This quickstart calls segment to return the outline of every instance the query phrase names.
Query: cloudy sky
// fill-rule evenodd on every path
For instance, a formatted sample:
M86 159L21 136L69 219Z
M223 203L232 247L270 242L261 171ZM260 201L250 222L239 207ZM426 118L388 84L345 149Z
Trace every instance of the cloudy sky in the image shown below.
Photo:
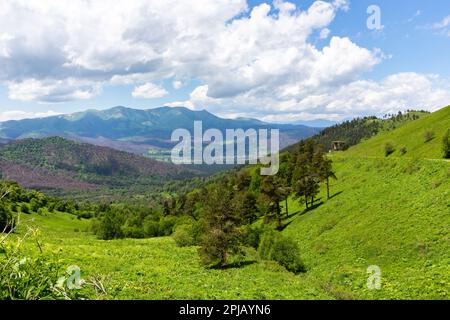
M160 106L184 106L197 110L205 109L219 115L229 117L242 116L284 122L319 119L340 120L358 115L379 114L412 108L435 110L450 103L450 2L446 0L365 0L293 1L197 0L187 1L165 0L38 0L0 0L0 121L73 112L91 108L104 109L119 105L145 109ZM373 4L379 5L381 16L379 28L368 28L367 20L374 21L366 9Z

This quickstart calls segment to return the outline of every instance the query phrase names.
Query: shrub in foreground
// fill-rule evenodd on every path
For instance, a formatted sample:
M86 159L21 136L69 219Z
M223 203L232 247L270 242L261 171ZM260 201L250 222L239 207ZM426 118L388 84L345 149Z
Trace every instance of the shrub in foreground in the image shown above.
M305 272L305 267L300 257L299 248L296 242L289 238L284 236L278 232L273 231L267 232L262 236L259 247L258 252L262 259L274 261L278 263L284 267L289 271L297 274L298 273Z
M385 155L387 157L393 153L395 152L395 147L392 143L388 142L389 143L386 143L384 147Z
M71 290L68 286L59 262L57 260L41 255L36 256L31 258L24 255L21 246L8 244L8 234L0 235L0 300L37 300L60 299L79 299L84 297L80 295L79 290ZM18 242L20 245L26 238L26 234Z

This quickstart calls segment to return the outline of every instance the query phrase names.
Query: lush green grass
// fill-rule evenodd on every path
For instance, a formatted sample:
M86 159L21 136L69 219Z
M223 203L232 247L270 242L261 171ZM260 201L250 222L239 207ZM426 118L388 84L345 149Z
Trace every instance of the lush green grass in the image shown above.
M322 190L317 208L306 212L295 199L289 199L291 217L285 221L288 225L283 232L297 241L301 249L301 254L308 270L305 274L295 275L272 262L259 261L255 252L250 252L244 265L224 270L207 270L201 267L196 248L178 248L171 238L101 241L88 232L89 222L61 213L42 216L35 214L24 216L19 235L24 233L27 225L35 225L41 229L40 240L44 254L57 254L63 266L78 265L85 279L101 274L107 291L104 296L86 288L86 292L91 298L108 299L349 299L417 299L426 298L449 299L450 295L450 162L439 159L441 136L449 126L450 107L441 111L405 125L391 132L384 133L346 151L332 155L338 180L331 183L332 199L328 200ZM380 266L382 274L382 290L369 290L366 285L367 268L372 265ZM405 145L409 152L401 158L397 152L387 158L383 156L383 145L390 140L397 146ZM29 254L39 254L38 246L31 239L25 244ZM423 142L423 132L429 129L435 132L436 137L427 143Z
M328 201L321 195L323 204L314 210L306 213L292 198L290 202L291 210L298 213L284 232L298 240L306 265L310 268L307 277L315 280L337 298L375 298L379 299L402 298L431 298L450 299L450 246L449 239L450 217L450 163L424 160L390 159L386 160L368 159L350 159L334 157L338 179L331 187L334 197ZM370 290L366 289L367 269L371 265L378 265L382 271L382 290Z
M305 281L305 276L295 276L273 262L256 261L256 254L251 252L245 265L225 270L206 270L200 264L197 253L197 248L178 248L171 238L160 238L140 240L131 239L108 241L99 240L89 233L82 231L88 228L88 222L78 220L69 215L59 213L46 216L33 215L24 217L21 231L22 235L27 224L41 227L40 240L44 254L58 256L63 266L76 265L82 269L82 278L86 279L102 274L108 295L97 294L92 290L85 291L91 298L106 299L322 299L330 297L325 291ZM38 254L38 246L31 239L26 243L29 254ZM81 232L74 232L75 228Z
M396 150L390 157L400 156L410 158L420 158L439 159L443 157L441 145L444 134L450 127L450 105L434 113L423 116L418 120L410 122L392 131L382 133L370 139L350 148L346 153L347 156L385 157L384 147L387 142L391 143L395 146ZM431 141L425 142L424 134L428 131L433 132L435 136ZM403 155L400 154L400 147L406 147L407 152Z
M95 294L93 290L88 290L89 296L101 299L301 299L350 298L377 299L400 298L449 298L449 286L450 262L449 258L450 196L450 165L445 162L424 160L416 161L405 159L347 159L341 156L334 156L339 180L332 183L332 194L336 195L328 201L321 195L323 204L309 212L303 212L303 208L294 199L290 199L291 213L297 213L285 222L291 222L283 232L298 241L308 272L297 276L288 272L274 263L259 261L254 252L250 252L247 265L225 270L205 270L200 264L196 248L178 248L171 238L101 241L88 232L88 222L78 220L71 215L57 214L23 216L22 232L26 225L32 224L40 227L44 254L58 254L64 266L77 265L82 269L84 279L102 274L108 295ZM371 291L366 288L367 270L368 265L378 265L382 271L382 289ZM27 248L37 255L38 249L33 241L28 241Z

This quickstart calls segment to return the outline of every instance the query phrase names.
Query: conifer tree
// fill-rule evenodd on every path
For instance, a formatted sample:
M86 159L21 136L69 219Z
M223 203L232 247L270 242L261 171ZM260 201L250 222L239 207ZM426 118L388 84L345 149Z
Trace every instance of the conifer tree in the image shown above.
M443 138L443 142L442 147L443 151L443 155L445 159L450 159L450 129L448 129L445 134Z
M239 251L239 228L242 224L242 219L232 206L233 198L233 192L228 182L213 185L209 191L204 213L205 228L206 232L203 237L201 247L199 250L200 257L203 264L208 267L221 267L225 266L230 255Z

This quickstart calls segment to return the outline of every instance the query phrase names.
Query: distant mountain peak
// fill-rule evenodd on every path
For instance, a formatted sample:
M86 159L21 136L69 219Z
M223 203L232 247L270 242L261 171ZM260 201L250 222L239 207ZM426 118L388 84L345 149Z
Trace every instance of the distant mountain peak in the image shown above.
M174 130L182 128L193 132L194 121L202 121L204 130L214 128L223 132L227 129L248 129L275 128L280 129L280 145L285 146L317 133L319 129L298 125L270 124L259 120L246 118L228 119L219 117L206 110L194 110L183 107L173 107L165 106L149 109L135 109L122 106L116 106L109 109L99 110L92 109L67 115L11 122L3 122L0 126L0 137L7 140L30 138L39 138L51 136L60 136L100 145L113 147L118 149L140 154L148 154L149 150L172 149L171 135Z

